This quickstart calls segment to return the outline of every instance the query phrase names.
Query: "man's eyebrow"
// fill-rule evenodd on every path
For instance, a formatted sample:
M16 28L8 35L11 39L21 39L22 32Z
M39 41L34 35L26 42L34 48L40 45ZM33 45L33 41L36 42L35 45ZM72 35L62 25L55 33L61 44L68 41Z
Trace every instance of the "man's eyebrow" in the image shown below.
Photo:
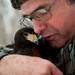
M70 4L75 4L75 0L69 0Z
M32 14L38 10L41 9L45 9L47 7L43 6L40 6L34 10L31 14ZM52 6L54 6L56 2L56 0L52 3L52 4L48 6L47 10L50 10Z
M34 10L30 15L23 15L24 19L26 17L32 19L33 18L33 14L39 10L42 9L46 8L44 6L40 6Z

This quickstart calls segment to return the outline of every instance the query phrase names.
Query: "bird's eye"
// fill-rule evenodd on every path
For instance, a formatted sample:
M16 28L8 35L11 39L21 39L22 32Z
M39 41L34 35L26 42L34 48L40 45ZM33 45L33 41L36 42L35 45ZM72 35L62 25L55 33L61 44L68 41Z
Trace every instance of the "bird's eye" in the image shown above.
M24 33L23 35L26 36L29 34L25 32Z

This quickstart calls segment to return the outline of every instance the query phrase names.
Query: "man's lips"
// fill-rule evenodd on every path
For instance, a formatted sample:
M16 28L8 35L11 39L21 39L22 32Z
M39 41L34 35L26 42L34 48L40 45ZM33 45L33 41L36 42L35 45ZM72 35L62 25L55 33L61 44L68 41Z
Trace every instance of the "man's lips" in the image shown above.
M53 38L54 34L50 34L52 35L48 35L42 36L47 40L53 40L54 36Z

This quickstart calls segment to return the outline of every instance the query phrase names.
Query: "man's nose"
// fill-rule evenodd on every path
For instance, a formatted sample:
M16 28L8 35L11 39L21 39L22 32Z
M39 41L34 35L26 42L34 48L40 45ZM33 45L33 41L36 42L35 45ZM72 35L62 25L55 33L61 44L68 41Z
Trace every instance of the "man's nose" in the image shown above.
M46 29L46 25L45 25L39 21L37 20L32 20L33 24L34 32L38 34L42 34L45 30Z

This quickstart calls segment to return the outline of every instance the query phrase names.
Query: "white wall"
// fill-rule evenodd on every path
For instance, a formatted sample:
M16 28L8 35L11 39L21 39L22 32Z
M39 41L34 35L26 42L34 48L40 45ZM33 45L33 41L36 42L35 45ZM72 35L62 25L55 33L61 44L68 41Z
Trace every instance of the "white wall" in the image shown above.
M13 41L15 32L16 32L19 27L18 23L18 19L20 18L18 18L20 14L19 15L18 11L15 11L12 7L10 1L11 0L0 0L0 45L4 45L9 44Z

